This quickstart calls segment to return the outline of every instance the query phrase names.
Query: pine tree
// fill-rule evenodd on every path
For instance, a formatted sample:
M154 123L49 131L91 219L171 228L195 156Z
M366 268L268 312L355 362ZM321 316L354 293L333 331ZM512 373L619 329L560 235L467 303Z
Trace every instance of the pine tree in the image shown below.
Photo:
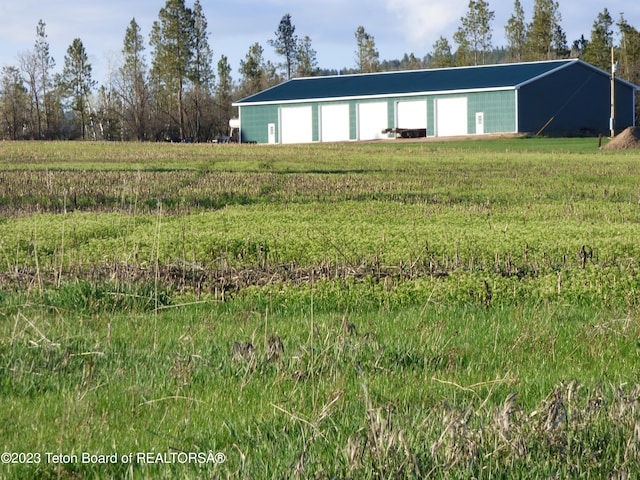
M622 15L617 25L619 29L621 38L617 56L619 64L618 75L622 78L637 85L640 84L640 32L634 27L630 25ZM636 109L640 111L640 102L636 102Z
M140 32L140 28L134 17L126 30L122 52L123 58L123 64L120 69L119 94L125 109L123 121L128 130L132 132L135 138L140 141L145 139L147 131L146 122L146 115L148 107L149 97L147 81L147 67L144 56L145 47L143 38Z
M276 38L268 41L269 45L273 47L278 55L284 57L284 67L287 75L287 79L290 79L297 63L298 45L298 39L295 33L295 27L291 22L291 15L287 12L282 18L275 34Z
M36 30L37 36L34 51L38 73L36 87L40 101L36 103L41 105L41 115L39 119L39 138L50 138L52 126L51 112L54 108L51 104L52 98L51 92L53 89L53 78L52 71L55 66L55 62L50 53L50 48L45 30L46 24L40 19Z
M23 129L28 120L29 100L27 91L24 87L19 69L15 67L9 66L2 68L2 74L0 78L0 124L2 127L0 134L0 139L17 140L22 139L24 135Z
M431 61L428 67L435 68L445 68L453 66L453 57L450 43L444 36L440 36L438 40L433 44L433 52Z
M151 73L157 89L156 95L172 100L169 106L169 121L173 121L172 103L177 104L177 115L178 131L180 139L185 139L185 111L184 100L185 86L192 71L192 60L194 53L195 36L194 31L194 19L192 11L185 6L184 0L167 0L165 7L160 10L158 20L153 23L150 45L154 48ZM172 136L172 132L168 131L168 135Z
M229 118L232 118L232 101L233 83L231 75L231 68L229 64L228 59L225 55L222 55L217 65L217 83L215 89L215 93L216 119L214 129L219 133L225 133L228 127Z
M241 91L243 96L248 96L256 93L263 89L266 85L266 75L263 54L264 50L256 41L250 48L244 59L240 61L240 67L239 72L242 76L241 85Z
M375 41L374 37L366 32L363 26L359 26L355 32L355 36L357 43L356 57L357 61L357 67L360 73L372 73L379 70L379 53L375 45Z
M612 28L614 23L607 9L605 7L602 12L598 14L597 18L594 22L591 33L591 37L584 50L583 55L583 59L593 65L605 70L609 70L611 63L611 49L613 45L613 32Z
M211 91L215 77L212 68L212 54L208 39L207 22L201 7L199 0L195 0L193 12L194 28L194 40L193 59L190 77L194 89L191 96L193 100L194 132L197 140L204 138L203 123L204 109L205 103L211 99Z
M568 49L566 45L566 38L560 25L561 19L561 15L559 11L559 4L553 0L535 0L533 19L527 30L527 51L530 60L549 60L561 57L565 55Z
M399 68L402 70L418 70L424 67L423 62L415 56L414 52L408 53L410 54L405 53L400 63Z
M589 42L582 34L581 37L573 42L571 53L572 58L583 58L584 54Z
M566 34L560 25L556 24L553 31L552 40L552 50L554 58L560 59L569 57L570 53L566 36Z
M298 43L297 62L297 72L298 76L312 76L317 70L317 54L311 45L311 40L307 35Z
M454 42L458 44L454 57L454 62L456 66L467 66L473 64L473 56L470 42L466 33L463 28L460 28L454 33L453 38Z
M53 100L53 76L52 71L55 66L55 62L50 54L50 50L45 31L46 25L41 19L36 28L36 39L33 51L24 53L19 56L21 69L28 85L33 115L29 122L33 131L32 135L39 139L50 138L53 134L52 120Z
M487 54L491 48L492 31L491 24L496 14L489 9L489 4L484 0L470 0L467 14L461 18L461 24L454 38L459 45L469 49L473 57L473 65L485 64Z
M92 67L89 61L82 41L77 37L68 48L64 60L65 62L62 74L59 78L59 84L65 93L65 97L70 99L70 108L79 117L80 137L86 140L87 128L87 124L90 119L90 97L91 91L96 83L91 77Z
M526 27L524 10L519 0L515 0L514 5L514 12L508 21L507 25L505 28L505 37L507 41L507 46L511 59L517 62L521 62L525 55L525 49L527 37L527 27Z

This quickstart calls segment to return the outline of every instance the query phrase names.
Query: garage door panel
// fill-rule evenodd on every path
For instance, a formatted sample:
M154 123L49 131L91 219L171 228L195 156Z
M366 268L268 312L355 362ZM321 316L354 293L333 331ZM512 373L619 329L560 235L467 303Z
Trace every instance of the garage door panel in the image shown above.
M388 127L388 121L387 102L381 103L364 103L358 105L358 140L369 140L386 138L382 131Z
M427 129L427 106L426 101L402 101L397 104L397 128L416 129Z
M321 107L321 141L326 142L345 141L350 139L349 108L349 104L341 104L339 105L325 105Z
M310 107L300 107L282 108L280 111L280 139L282 144L303 143L311 143L313 139L312 128L312 108Z
M468 135L467 112L467 97L457 97L455 98L441 98L436 100L436 136L449 136Z

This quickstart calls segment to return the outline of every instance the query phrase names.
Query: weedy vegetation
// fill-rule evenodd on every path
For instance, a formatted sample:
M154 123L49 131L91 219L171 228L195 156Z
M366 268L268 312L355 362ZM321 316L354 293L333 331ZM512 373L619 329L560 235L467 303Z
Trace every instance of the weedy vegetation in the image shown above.
M1 478L632 478L640 469L640 156L632 152L597 151L596 140L520 138L484 141L277 146L125 144L107 143L2 143L0 147L0 440L3 452L39 454L38 459L2 457Z

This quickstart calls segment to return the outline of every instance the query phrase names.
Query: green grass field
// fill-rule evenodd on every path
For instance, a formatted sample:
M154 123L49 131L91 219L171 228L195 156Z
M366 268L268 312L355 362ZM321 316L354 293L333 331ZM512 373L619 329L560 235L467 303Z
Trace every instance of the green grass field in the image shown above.
M0 414L1 478L632 478L640 469L640 153L597 150L597 139L514 138L478 141L279 146L52 143L0 143Z

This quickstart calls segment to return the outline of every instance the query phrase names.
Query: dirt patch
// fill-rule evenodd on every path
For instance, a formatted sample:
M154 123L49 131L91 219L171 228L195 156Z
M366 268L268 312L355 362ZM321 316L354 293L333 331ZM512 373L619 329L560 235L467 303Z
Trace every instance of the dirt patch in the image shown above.
M631 149L640 148L640 127L629 127L621 133L612 139L612 140L602 147L604 149Z
M279 283L298 285L320 280L345 278L358 279L372 278L386 285L424 275L430 275L434 277L447 277L454 267L447 268L436 264L408 266L385 266L375 263L365 263L358 265L321 264L301 267L295 264L276 264L257 267L209 269L199 265L159 265L157 269L133 265L115 264L96 265L86 268L71 269L65 272L47 271L22 271L0 272L0 288L7 289L13 287L29 290L36 287L57 285L62 281L72 281L81 280L93 283L109 282L120 285L131 286L138 284L154 284L168 290L188 290L214 293L224 299L227 293L239 292L244 289L255 286L259 287Z

